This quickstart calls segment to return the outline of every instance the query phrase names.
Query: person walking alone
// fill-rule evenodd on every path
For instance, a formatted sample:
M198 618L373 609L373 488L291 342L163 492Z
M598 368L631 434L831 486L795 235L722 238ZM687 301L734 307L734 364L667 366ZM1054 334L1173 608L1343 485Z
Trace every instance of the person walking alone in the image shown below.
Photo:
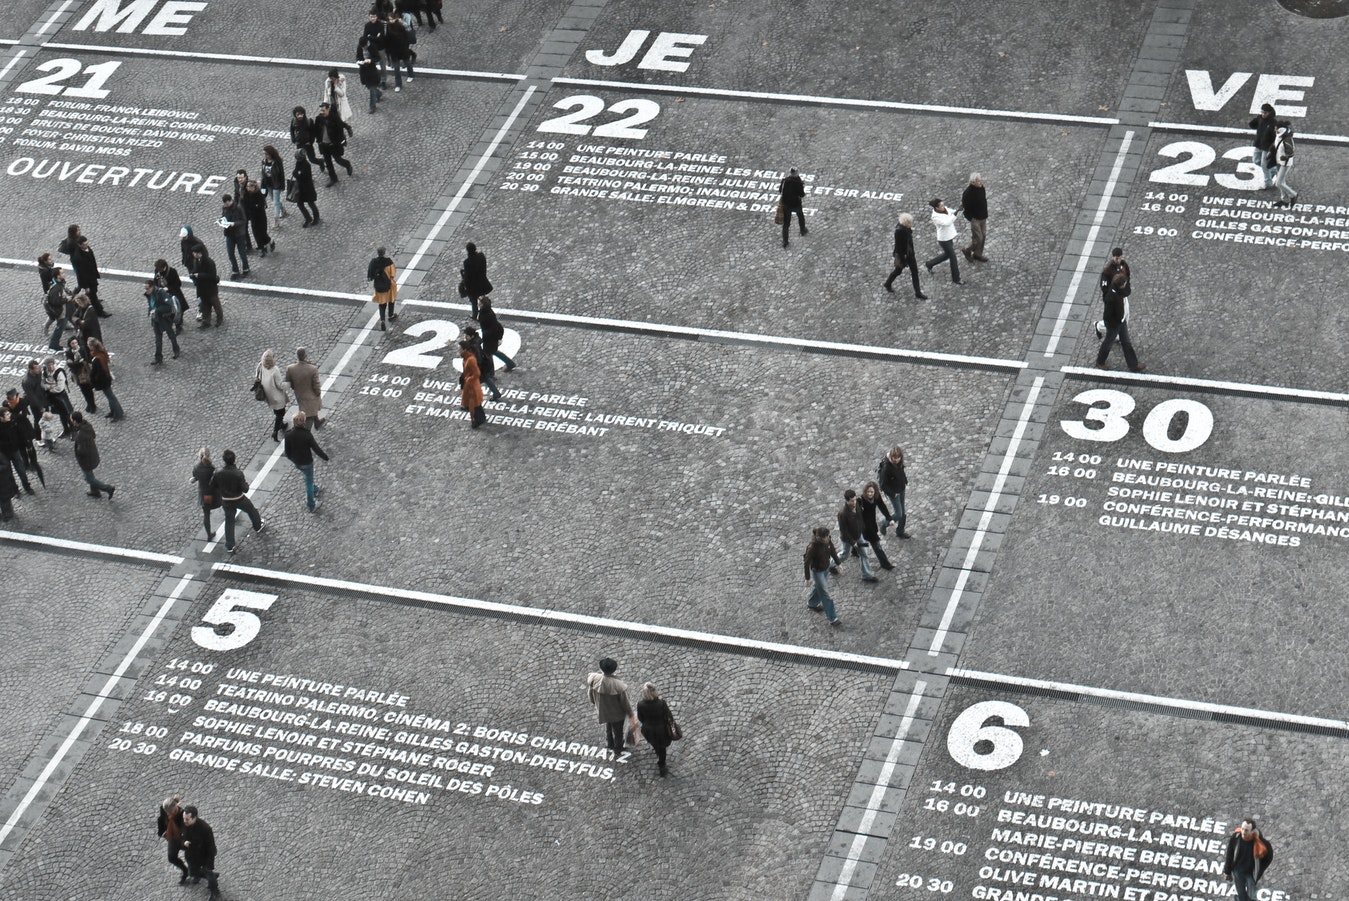
M222 229L225 244L232 271L231 279L238 279L250 275L248 251L249 242L246 216L240 205L236 204L232 193L224 193L222 197L222 213L219 223ZM242 271L235 252L242 261Z
M85 480L89 486L89 497L100 498L105 491L110 501L113 497L116 487L98 479L95 473L101 462L96 442L96 434L92 424L85 421L82 414L76 410L71 416L75 431L75 458Z
M197 291L200 323L199 329L211 328L211 316L214 311L216 328L223 326L223 308L220 300L219 289L220 280L217 267L204 245L198 244L192 247L193 262L189 272Z
M374 293L371 300L378 306L380 331L386 330L386 320L395 321L398 317L395 311L395 305L397 294L396 269L393 260L388 257L385 247L378 247L376 256L367 264L367 280L373 283Z
M487 276L488 261L486 255L478 249L472 241L466 244L466 256L461 268L460 296L468 298L470 305L470 318L477 320L479 313L479 299L491 293L493 287Z
M351 163L344 157L346 140L344 132L344 122L332 110L328 103L321 105L315 121L320 150L329 175L328 186L337 185L336 164L341 164L346 170L349 177L354 177L354 169Z
M782 246L786 249L789 245L789 232L792 215L796 215L801 236L808 235L808 230L804 223L803 200L805 193L804 182L796 168L792 167L780 183L780 202L783 210L782 227Z
M307 416L301 411L296 413L292 420L292 427L286 430L284 437L284 454L302 474L305 482L307 509L312 513L317 510L319 489L315 483L314 466L315 453L326 462L330 459L319 445L307 426Z
M1110 367L1106 361L1117 337L1129 368L1132 372L1142 372L1146 368L1138 359L1130 339L1127 322L1128 314L1127 300L1128 274L1121 271L1114 274L1109 285L1102 288L1104 312L1105 333L1095 361L1096 368L1107 371Z
M1273 862L1274 854L1272 843L1261 834L1254 819L1248 816L1231 835L1227 844L1222 874L1232 879L1234 884L1236 901L1257 901L1257 884Z
M301 346L296 348L296 362L287 367L285 374L286 382L295 396L296 403L316 429L322 428L326 420L322 418L323 401L322 392L322 383L318 367L309 361L306 347Z

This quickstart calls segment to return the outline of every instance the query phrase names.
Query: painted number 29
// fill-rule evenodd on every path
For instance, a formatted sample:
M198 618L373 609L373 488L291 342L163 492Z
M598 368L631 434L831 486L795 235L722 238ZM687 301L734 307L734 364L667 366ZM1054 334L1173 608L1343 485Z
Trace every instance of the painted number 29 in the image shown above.
M538 127L538 132L578 135L592 135L598 138L642 139L646 134L648 129L633 127L653 120L660 112L660 105L648 99L630 99L619 101L608 107L609 112L618 114L629 113L629 115L614 121L592 127L583 123L605 111L605 104L602 98L592 95L574 95L560 100L552 106L557 109L576 111L544 121Z
M16 88L16 92L90 99L104 99L110 94L102 87L121 64L119 60L85 66L78 60L70 58L58 58L46 62L36 67L38 71L51 73L23 83ZM88 76L85 83L78 87L60 87L61 83L76 76L82 72Z
M1192 399L1174 398L1159 403L1148 413L1143 426L1143 438L1152 448L1165 453L1185 453L1200 447L1211 435L1214 424L1212 412L1206 405ZM1061 420L1060 424L1065 433L1074 439L1100 442L1113 442L1126 437L1130 427L1127 417L1135 408L1135 401L1130 395L1111 389L1090 389L1075 396L1074 401L1088 405L1088 409L1082 420ZM1171 438L1171 428L1178 414L1185 414L1185 425L1177 437Z
M209 650L218 651L236 650L245 646L258 635L261 627L261 619L249 610L267 611L278 598L274 595L230 588L226 589L202 617L203 621L209 625L194 626L191 631L192 640L198 645ZM216 626L226 626L230 628L223 634L215 630Z
M1195 141L1180 141L1165 145L1158 152L1160 156L1174 159L1184 157L1179 162L1153 170L1150 175L1150 181L1163 184L1203 187L1208 185L1210 176L1199 171L1213 164L1217 155L1213 146ZM1220 185L1227 188L1241 190L1259 190L1264 185L1264 173L1251 161L1252 147L1248 145L1227 150L1223 155L1223 159L1239 161L1236 167L1237 174L1217 172L1212 177Z
M451 347L458 339L460 332L459 326L452 322L444 320L424 320L405 328L404 334L417 337L430 333L430 337L409 346L391 351L381 360L385 364L407 366L423 369L436 369L445 358L442 354L426 352ZM505 328L499 351L509 357L514 357L521 347L522 339L517 330ZM453 366L456 370L462 372L462 359L456 355Z

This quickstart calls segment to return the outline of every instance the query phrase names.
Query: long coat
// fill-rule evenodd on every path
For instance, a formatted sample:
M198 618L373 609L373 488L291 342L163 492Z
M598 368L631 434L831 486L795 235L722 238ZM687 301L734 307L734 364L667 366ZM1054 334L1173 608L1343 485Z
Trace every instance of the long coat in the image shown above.
M75 433L75 458L80 469L91 471L97 469L101 462L96 443L96 438L93 426L86 421L80 424Z
M322 391L318 368L314 364L307 362L297 362L286 368L285 377L295 397L296 403L308 418L319 418L322 408Z
M284 410L288 403L289 397L286 390L285 378L280 367L274 364L270 369L259 364L257 371L257 378L261 381L268 405L273 410Z
M476 355L472 349L463 349L460 354L463 361L463 383L461 391L461 408L471 411L482 406L484 402L480 369Z
M397 302L396 266L391 259L381 256L371 260L367 274L369 280L374 281L381 272L388 279L389 289L382 291L375 289L372 296L372 302L381 305Z

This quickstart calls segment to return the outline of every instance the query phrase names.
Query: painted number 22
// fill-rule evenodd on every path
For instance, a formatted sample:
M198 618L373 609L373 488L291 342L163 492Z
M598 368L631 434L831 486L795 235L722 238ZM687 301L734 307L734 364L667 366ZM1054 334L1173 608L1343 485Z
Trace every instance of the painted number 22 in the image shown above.
M16 88L16 92L90 99L105 99L110 93L102 87L121 65L121 61L112 61L83 67L79 60L68 58L59 58L50 60L36 67L38 71L51 73L25 82ZM60 87L61 83L83 72L89 77L82 87Z
M1203 187L1208 185L1210 176L1199 171L1213 164L1217 155L1213 146L1195 141L1180 141L1165 145L1158 152L1160 156L1171 158L1186 157L1179 162L1151 171L1150 181L1164 184ZM1245 177L1229 173L1215 173L1212 178L1223 187L1240 190L1258 190L1264 186L1264 174L1251 160L1252 146L1243 146L1227 150L1223 155L1224 159L1238 161L1237 173L1243 173Z
M660 112L660 105L648 99L631 99L619 101L608 107L609 112L618 114L629 113L626 117L593 127L582 123L598 115L606 109L602 98L592 95L574 95L560 100L552 106L557 109L576 111L544 121L538 127L538 132L578 135L592 135L598 138L642 139L646 134L648 129L633 127L653 120Z

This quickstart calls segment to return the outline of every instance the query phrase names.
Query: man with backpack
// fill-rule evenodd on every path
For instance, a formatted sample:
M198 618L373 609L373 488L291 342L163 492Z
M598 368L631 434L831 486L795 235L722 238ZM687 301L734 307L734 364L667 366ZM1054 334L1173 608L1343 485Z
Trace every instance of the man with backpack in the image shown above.
M145 294L147 301L147 311L155 336L155 355L152 365L158 366L163 364L162 348L164 335L167 334L172 347L172 355L175 360L179 357L180 349L176 335L178 308L173 296L164 288L157 285L153 279L144 283Z

